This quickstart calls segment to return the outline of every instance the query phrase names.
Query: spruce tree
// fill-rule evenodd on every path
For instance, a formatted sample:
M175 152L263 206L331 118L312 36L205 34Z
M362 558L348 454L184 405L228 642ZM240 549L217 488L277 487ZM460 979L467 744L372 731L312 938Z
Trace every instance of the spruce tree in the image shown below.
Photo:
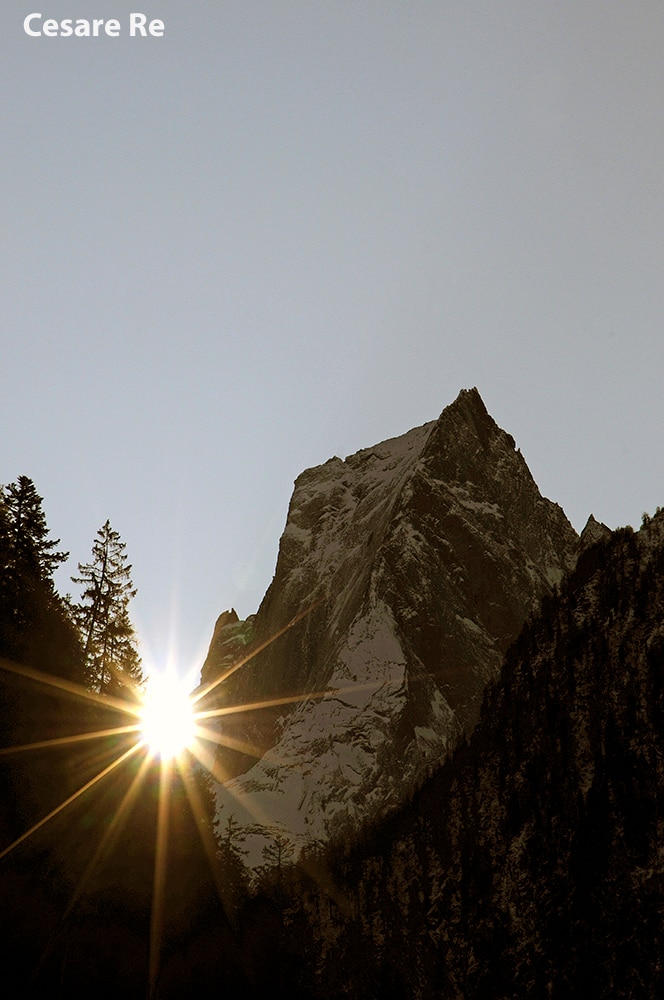
M21 475L15 483L11 483L2 490L2 499L5 510L8 550L11 570L24 576L30 576L52 586L52 576L56 568L68 558L69 553L56 551L60 539L48 540L49 532L42 506L44 500L37 492L34 483L29 477Z
M84 588L76 612L84 651L87 683L90 688L102 694L119 694L124 687L135 687L143 681L135 631L129 617L128 604L137 592L131 580L131 565L127 564L126 545L107 520L98 531L93 545L91 562L78 565L80 576L71 579Z
M68 553L58 551L59 539L51 540L42 505L43 501L30 477L22 475L15 482L0 488L0 654L48 672L79 680L81 676L81 651L66 603L57 594L53 581L53 572L68 557Z

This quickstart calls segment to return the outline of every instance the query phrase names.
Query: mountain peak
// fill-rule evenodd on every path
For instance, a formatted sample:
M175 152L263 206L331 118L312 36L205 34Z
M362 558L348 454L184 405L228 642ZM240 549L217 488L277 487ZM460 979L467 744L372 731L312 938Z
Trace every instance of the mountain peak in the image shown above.
M461 390L454 401L444 408L439 419L443 419L447 416L460 415L479 424L488 424L499 429L490 415L477 388L473 388Z
M497 676L504 653L531 611L574 562L578 537L559 506L542 497L513 439L491 419L476 388L462 391L436 420L340 460L336 458L302 473L296 480L273 580L250 629L233 622L220 629L202 671L205 683L226 668L240 647L246 665L225 682L224 703L262 703L297 699L294 709L280 707L281 718L258 713L255 724L243 712L240 726L256 728L235 732L236 742L275 745L218 796L241 823L255 828L254 815L271 816L274 827L297 840L330 836L347 824L396 804L476 721L486 682Z
M462 389L454 401L444 408L436 423L441 429L444 435L453 438L455 433L460 434L460 427L466 427L466 432L476 437L485 445L491 437L498 439L508 447L514 450L516 446L513 437L498 426L487 410L483 400L477 388L473 387L469 389Z
M597 520L594 515L590 514L579 538L579 548L582 550L589 547L597 542L606 540L611 537L612 533L610 528L605 524Z
M472 387L468 389L461 389L458 394L455 400L444 409L448 410L455 408L471 408L480 412L487 416L489 415L477 387Z

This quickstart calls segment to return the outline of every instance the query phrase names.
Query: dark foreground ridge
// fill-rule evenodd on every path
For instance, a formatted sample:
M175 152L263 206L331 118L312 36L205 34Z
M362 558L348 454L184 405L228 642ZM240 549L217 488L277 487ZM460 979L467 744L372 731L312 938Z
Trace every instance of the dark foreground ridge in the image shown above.
M548 598L508 652L499 681L488 687L480 721L473 734L395 817L369 829L352 846L333 844L316 881L302 874L292 888L287 911L300 941L310 926L309 951L300 956L301 968L321 970L309 983L310 996L325 998L343 996L424 998L592 997L596 998L659 997L664 989L664 873L661 855L664 771L664 511L635 532L626 527L587 550L561 591Z

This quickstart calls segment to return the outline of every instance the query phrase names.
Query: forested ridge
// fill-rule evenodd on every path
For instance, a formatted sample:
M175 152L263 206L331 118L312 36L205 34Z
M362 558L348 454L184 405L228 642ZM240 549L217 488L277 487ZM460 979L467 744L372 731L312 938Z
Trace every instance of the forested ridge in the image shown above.
M336 844L301 872L286 906L294 936L305 947L297 968L318 970L308 989L314 997L492 998L523 997L657 997L664 991L664 865L661 852L664 818L664 514L660 512L637 533L626 527L582 554L573 574L530 621L508 653L500 679L487 690L480 721L472 735L423 786L412 800L386 822L362 832L353 845Z

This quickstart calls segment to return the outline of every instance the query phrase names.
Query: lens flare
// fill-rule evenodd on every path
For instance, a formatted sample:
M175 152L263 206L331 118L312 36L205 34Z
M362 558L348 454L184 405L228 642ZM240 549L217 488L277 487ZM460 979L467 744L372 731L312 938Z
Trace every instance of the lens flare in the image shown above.
M141 732L143 741L147 746L151 754L165 761L170 761L180 756L186 749L190 749L195 735L195 720L193 706L185 686L176 676L155 674L150 677L144 697L141 715Z
M226 784L229 777L216 759L216 746L225 746L260 759L262 750L225 732L221 721L227 716L341 694L333 689L242 704L224 704L220 693L226 680L236 671L250 664L256 655L297 624L322 602L322 598L290 620L286 625L206 684L201 684L190 694L194 676L181 680L170 665L162 672L152 669L145 692L129 687L120 695L101 695L70 681L0 657L0 672L14 675L94 707L100 717L110 721L85 731L39 739L36 732L19 744L0 747L0 759L52 749L61 752L64 748L86 743L116 746L117 755L49 812L4 847L0 840L0 861L87 794L103 785L110 774L116 775L127 766L132 768L135 775L81 877L62 920L69 920L84 897L97 869L101 867L117 832L128 820L145 784L155 773L155 762L159 760L158 814L155 835L155 856L149 944L149 996L155 995L161 959L166 906L167 861L173 832L169 827L169 802L178 782L183 782L221 900L225 900L225 887L218 864L218 842L206 818L209 805L201 796L200 784L194 779L196 773L209 773L219 784ZM270 819L255 812L256 820L265 824Z

